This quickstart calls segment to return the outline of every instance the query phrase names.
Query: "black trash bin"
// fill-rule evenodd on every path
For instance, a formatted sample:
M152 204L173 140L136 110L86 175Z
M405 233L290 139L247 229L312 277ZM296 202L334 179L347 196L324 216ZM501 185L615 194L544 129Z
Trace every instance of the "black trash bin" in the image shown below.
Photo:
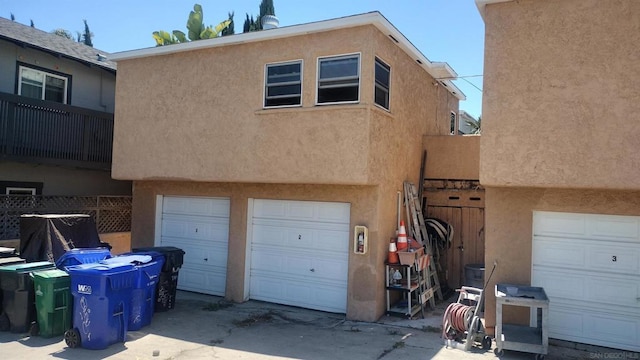
M0 267L0 286L3 292L3 304L4 314L0 326L6 322L5 314L8 318L11 332L22 333L27 332L36 320L35 295L34 286L31 273L35 271L56 268L54 263L46 262L39 262L20 264L14 264Z
M4 311L2 304L3 300L3 295L2 286L0 282L0 331L8 331L10 326L8 318ZM25 263L25 259L15 256L11 257L0 257L0 267L10 265L17 264L21 264ZM1 282L1 277L0 280Z
M155 312L163 312L175 308L175 300L178 281L179 270L183 263L183 258L185 253L182 249L175 247L147 247L132 249L133 253L143 253L155 257L159 255L164 257L164 264L160 273L158 283L156 289L156 295Z

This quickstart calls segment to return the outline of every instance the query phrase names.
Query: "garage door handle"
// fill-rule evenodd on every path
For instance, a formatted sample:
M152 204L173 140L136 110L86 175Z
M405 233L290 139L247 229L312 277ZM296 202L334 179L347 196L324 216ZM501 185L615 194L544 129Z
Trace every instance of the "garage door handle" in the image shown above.
M208 258L204 258L204 261L208 261Z
M315 269L313 268L309 270L312 272L315 272Z

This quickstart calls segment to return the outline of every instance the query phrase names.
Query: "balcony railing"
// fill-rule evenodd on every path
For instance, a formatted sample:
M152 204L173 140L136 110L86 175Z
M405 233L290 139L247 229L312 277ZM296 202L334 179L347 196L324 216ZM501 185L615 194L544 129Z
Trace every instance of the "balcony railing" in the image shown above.
M112 152L113 128L113 114L47 101L43 101L5 93L0 93L0 157L5 160L45 163L60 165L67 165L86 168L110 169Z

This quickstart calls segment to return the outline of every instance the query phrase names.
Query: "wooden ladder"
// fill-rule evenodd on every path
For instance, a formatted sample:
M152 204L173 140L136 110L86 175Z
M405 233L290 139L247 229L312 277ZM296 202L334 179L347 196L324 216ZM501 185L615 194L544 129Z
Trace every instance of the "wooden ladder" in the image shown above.
M404 182L405 206L407 213L407 217L410 221L409 230L412 234L414 239L420 244L425 246L427 256L429 257L428 265L425 270L426 272L426 280L427 290L425 293L427 297L431 292L430 302L432 306L435 306L435 301L433 295L434 291L437 295L439 300L443 301L443 297L438 277L435 263L433 257L433 248L427 232L423 214L421 201L418 197L415 186L409 182Z

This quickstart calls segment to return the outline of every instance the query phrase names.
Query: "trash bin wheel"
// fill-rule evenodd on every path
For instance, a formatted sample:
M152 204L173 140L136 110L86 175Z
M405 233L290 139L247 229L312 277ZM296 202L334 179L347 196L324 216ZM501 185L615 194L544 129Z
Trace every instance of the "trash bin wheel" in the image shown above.
M9 331L10 327L10 322L8 317L6 313L4 312L3 311L0 315L0 331Z
M492 342L491 337L487 336L484 336L482 340L482 347L484 350L488 350L491 348Z
M39 330L40 332L39 326L37 322L34 322L31 326L29 330L29 335L31 336L35 336L39 335Z
M499 357L502 357L504 354L504 350L499 348L495 348L497 349L494 349L494 354Z
M543 360L545 359L545 355L543 354L537 354L535 358L537 360Z
M67 330L64 335L64 339L67 345L71 348L75 348L79 346L80 344L80 336L78 330L74 328Z

